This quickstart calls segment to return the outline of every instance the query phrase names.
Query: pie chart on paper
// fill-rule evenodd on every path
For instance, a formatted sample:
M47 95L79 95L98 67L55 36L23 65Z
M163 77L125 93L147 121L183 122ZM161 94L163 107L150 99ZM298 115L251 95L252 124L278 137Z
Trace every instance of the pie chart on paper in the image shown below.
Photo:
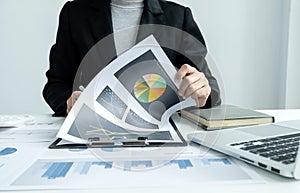
M166 82L160 75L156 74L147 74L137 80L134 86L134 94L137 99L141 102L146 103L150 103L156 100L162 96L166 90L167 86Z

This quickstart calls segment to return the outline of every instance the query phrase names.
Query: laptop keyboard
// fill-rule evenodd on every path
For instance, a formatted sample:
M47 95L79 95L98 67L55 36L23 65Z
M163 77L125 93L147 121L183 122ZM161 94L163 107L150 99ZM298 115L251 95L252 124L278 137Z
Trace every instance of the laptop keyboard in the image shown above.
M295 162L297 154L299 147L300 137L300 133L295 133L297 134L292 134L262 139L243 142L230 144L230 146L234 146L237 147L242 150L247 151L251 153L256 154L263 157L268 158L275 161L281 162L284 164L291 164Z

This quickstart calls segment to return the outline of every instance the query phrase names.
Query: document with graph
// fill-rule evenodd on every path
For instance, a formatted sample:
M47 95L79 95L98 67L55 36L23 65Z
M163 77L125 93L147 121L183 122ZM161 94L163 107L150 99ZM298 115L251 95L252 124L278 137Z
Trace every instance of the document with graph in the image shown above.
M170 187L182 187L183 183L186 187L193 186L200 186L208 183L219 184L244 184L263 183L262 179L254 172L245 166L241 166L231 159L223 156L224 157L178 157L170 160L162 158L150 159L124 160L108 160L104 161L97 159L76 158L70 159L38 159L29 165L24 171L20 172L7 180L0 183L0 190L34 190L57 189L65 190L66 189L92 189L96 188L107 189L141 188Z
M96 138L103 140L134 140L141 137L154 142L178 142L183 141L169 120L170 116L175 112L186 107L197 105L191 97L185 100L178 95L178 91L180 83L175 83L174 79L177 71L156 40L153 36L149 36L129 50L125 52L100 71L89 84L76 102L56 137L76 143L87 143L87 139Z

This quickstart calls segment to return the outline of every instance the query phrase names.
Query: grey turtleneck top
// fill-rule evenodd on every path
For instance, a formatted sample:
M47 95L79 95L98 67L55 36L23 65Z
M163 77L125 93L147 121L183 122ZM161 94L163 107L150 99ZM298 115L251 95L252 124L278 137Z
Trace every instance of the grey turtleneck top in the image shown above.
M128 49L130 49L135 44L137 36L138 30L138 26L140 23L141 18L143 10L144 4L143 0L111 0L111 4L112 22L113 26L114 38L117 54L118 55L119 55Z

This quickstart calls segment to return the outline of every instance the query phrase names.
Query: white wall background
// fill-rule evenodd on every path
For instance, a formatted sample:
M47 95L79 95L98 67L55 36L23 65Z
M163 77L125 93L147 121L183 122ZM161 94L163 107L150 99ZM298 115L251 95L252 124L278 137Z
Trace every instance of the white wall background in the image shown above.
M57 26L57 20L59 12L64 1L58 0L0 0L0 93L0 113L4 114L13 113L47 113L51 112L41 96L42 89L45 82L45 73L48 67L48 56L50 47L54 42Z
M288 58L287 69L286 93L286 107L289 108L300 107L300 85L299 87L300 80L299 76L300 68L300 17L300 0L292 0L291 5L289 32Z
M211 53L216 62L223 79L225 88L225 102L244 106L252 108L283 108L285 104L285 90L287 46L290 0L200 0L196 1L182 0L184 2L191 5L195 16L202 30Z
M300 90L298 84L300 78L297 74L300 70L300 60L298 52L300 44L299 36L300 32L300 0L173 0L180 3L191 7L195 18L200 27L205 38L210 52L217 64L225 89L225 102L251 108L261 109L272 108L300 108ZM45 73L48 67L48 56L50 47L54 42L57 26L58 13L66 0L0 0L0 110L0 114L21 113L47 113L52 112L44 101L41 92L46 80Z

